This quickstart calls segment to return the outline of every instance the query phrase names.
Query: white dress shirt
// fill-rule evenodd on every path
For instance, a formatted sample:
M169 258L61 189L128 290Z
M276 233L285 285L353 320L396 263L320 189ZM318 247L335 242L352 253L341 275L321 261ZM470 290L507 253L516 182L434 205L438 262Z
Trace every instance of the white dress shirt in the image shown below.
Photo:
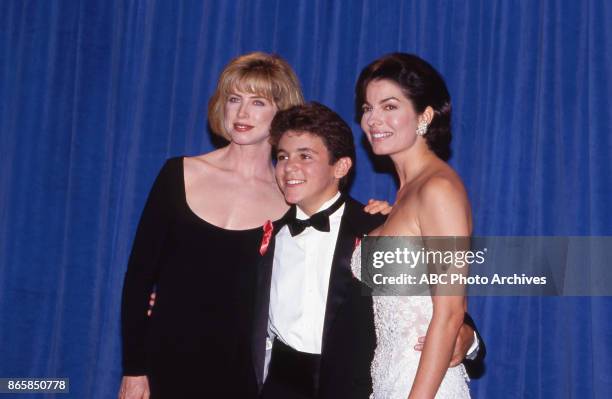
M269 335L277 338L287 345L298 351L315 354L321 354L322 337L331 268L341 220L345 208L344 204L330 216L330 231L325 233L308 226L301 234L292 237L287 226L282 227L276 237L270 295L269 320ZM334 197L323 204L317 212L327 209L341 196L338 192ZM297 219L306 219L309 217L297 206L296 215Z

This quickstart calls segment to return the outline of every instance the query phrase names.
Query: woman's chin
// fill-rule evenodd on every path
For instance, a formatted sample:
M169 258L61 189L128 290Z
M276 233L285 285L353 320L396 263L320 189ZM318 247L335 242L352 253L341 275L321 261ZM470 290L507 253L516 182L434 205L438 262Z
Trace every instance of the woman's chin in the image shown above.
M390 153L389 149L384 147L385 146L378 145L374 145L373 147L372 145L372 150L375 155L379 155L384 156L382 155L387 155Z

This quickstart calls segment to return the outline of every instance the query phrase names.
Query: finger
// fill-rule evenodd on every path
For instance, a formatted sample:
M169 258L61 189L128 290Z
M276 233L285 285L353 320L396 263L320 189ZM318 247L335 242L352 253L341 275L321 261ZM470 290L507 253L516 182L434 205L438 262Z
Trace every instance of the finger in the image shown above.
M370 213L372 208L374 207L373 200L370 199L364 208L364 211Z
M118 399L125 399L125 383L126 382L122 381L118 395Z
M379 212L385 209L386 207L385 203L378 203L373 205L373 209Z
M421 343L425 343L426 339L426 336L420 336L422 337L418 337L418 342Z
M418 344L414 346L414 349L417 351L422 351L424 347L424 345L422 344Z
M374 203L367 206L367 212L371 214L375 214L383 212L386 208L387 209L385 205L378 202L376 203Z
M391 205L386 201L377 201L369 208L371 214L379 213L383 215L388 215L392 210L393 209Z

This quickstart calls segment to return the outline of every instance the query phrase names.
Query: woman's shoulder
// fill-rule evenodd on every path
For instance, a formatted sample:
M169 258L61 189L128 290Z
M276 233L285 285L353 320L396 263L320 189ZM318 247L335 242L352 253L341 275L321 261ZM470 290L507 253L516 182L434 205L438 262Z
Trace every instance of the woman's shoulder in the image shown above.
M446 167L437 168L429 174L423 178L421 183L416 191L416 195L419 202L426 203L430 203L440 201L462 201L467 200L467 193L460 177L451 167L446 165Z
M223 153L223 149L219 149L210 152L194 156L184 157L183 160L184 175L186 180L189 181L196 177L198 180L210 178L214 178L225 171L221 159Z
M422 235L468 235L471 230L471 210L466 190L459 176L450 168L433 174L426 179L419 188L417 195L418 217Z
M183 157L185 170L188 168L193 169L195 168L200 169L209 169L218 167L221 158L224 152L223 148L213 151L193 156L187 156Z
M165 160L162 166L158 171L156 179L156 183L165 185L172 184L178 180L182 174L182 157L173 157Z

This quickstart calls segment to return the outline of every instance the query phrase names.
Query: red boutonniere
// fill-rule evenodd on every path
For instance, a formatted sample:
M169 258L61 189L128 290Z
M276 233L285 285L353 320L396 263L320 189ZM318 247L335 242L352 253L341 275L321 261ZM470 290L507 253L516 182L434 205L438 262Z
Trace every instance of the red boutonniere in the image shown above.
M266 252L268 248L274 227L271 221L269 220L264 224L263 229L264 232L259 251L261 256L263 256Z
M357 238L356 236L354 246L354 250L361 244L361 240L358 236Z

